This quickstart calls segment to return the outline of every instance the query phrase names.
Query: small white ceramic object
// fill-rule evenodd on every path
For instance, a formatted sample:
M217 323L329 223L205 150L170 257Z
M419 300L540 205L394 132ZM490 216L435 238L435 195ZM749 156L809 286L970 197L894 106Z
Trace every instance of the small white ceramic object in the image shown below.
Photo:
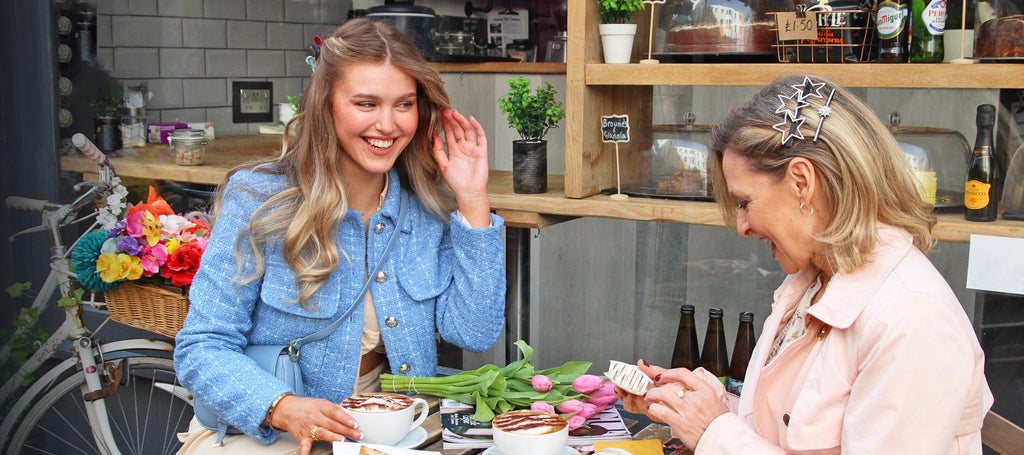
M611 381L620 388L635 395L644 395L648 389L654 382L647 376L635 365L613 360L610 362L609 369L603 374Z
M562 455L568 439L568 424L566 419L556 414L546 412L529 410L516 410L497 415L492 422L493 439L499 455Z

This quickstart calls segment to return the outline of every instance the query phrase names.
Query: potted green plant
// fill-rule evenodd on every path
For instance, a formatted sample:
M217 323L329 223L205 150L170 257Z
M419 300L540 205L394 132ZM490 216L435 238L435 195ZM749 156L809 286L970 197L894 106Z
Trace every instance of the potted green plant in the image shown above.
M121 141L118 127L119 120L118 115L125 104L123 88L119 83L111 83L101 86L93 96L85 101L95 110L94 127L94 142L101 151L112 152L121 148Z
M299 93L297 96L287 95L287 102L279 103L279 119L280 123L285 124L297 113L299 112L303 94Z
M510 78L507 82L511 90L499 98L499 107L506 117L509 127L515 129L522 139L513 141L513 190L517 193L542 193L547 191L546 141L544 137L565 115L564 105L555 99L556 90L547 81L531 93L531 80L524 76Z
M643 0L597 0L599 13L602 22L599 26L599 33L601 37L605 63L629 63L632 52L633 42L636 32L637 26L631 22L635 13L643 8Z

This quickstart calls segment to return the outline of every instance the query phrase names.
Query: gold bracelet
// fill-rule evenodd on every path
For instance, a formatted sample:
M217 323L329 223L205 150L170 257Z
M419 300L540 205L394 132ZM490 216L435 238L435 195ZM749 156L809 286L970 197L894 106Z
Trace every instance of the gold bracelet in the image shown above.
M272 415L281 400L288 396L294 396L294 394L289 392L285 392L278 396L272 403L268 409L264 421L264 426L269 427L272 431L279 432L286 432L286 430L280 429L273 426L272 421Z

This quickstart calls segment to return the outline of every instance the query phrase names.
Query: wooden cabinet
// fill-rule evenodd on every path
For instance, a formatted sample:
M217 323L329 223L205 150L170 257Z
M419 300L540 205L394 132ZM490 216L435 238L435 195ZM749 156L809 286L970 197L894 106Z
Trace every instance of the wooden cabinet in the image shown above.
M652 123L653 85L756 86L764 85L781 76L793 74L818 74L848 87L935 88L990 89L997 88L1024 88L1024 64L978 63L965 65L943 64L663 64L603 64L598 26L599 19L596 0L568 0L570 15L568 23L569 44L566 71L566 95L567 105L564 198L581 200L580 204L550 200L536 206L537 212L579 216L583 212L613 218L669 221L713 225L723 225L713 203L658 200L632 197L622 203L597 194L603 189L615 187L616 175L614 145L602 143L600 133L601 115L629 114L631 125L642 130ZM965 242L971 232L1024 237L1024 222L965 223L960 215L941 215L935 230L936 238L944 241ZM643 161L625 159L620 164L621 179L626 181L645 172ZM645 52L649 21L646 10L635 17L638 29L635 47ZM628 144L619 144L620 156L638 156L650 143L639 135ZM554 206L572 210L555 212Z

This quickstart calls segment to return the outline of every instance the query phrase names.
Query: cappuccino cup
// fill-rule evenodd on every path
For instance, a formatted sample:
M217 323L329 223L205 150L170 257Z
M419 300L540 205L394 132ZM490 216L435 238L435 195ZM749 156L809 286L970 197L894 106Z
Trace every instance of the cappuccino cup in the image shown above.
M568 438L568 423L566 419L556 414L541 411L525 410L518 410L504 413L497 416L492 420L493 439L498 452L502 455L560 455L563 451Z
M356 420L359 430L364 434L360 442L387 445L394 445L400 441L411 431L422 425L429 413L429 405L425 400L394 393L374 392L350 396L341 403L342 409ZM417 415L416 408L421 408Z

